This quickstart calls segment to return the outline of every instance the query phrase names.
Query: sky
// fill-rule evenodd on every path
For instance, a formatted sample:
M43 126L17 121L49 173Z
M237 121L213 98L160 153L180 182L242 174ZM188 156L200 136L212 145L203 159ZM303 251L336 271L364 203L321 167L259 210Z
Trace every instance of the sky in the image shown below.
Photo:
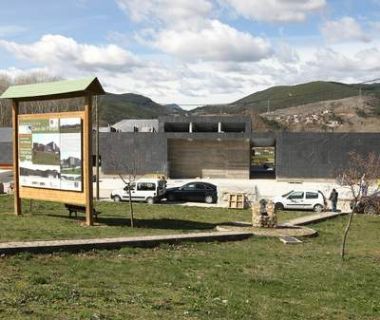
M107 91L115 93L131 92L147 96L159 103L175 103L189 107L207 104L229 103L259 90L278 85L291 85L315 80L338 81L349 83L366 81L380 78L380 0L159 0L1 0L0 23L0 74L16 77L34 73L69 79L97 76Z

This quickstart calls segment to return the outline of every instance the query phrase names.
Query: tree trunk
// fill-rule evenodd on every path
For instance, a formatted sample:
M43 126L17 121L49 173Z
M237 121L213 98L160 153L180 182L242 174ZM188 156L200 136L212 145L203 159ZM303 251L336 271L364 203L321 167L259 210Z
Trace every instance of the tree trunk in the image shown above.
M134 226L134 218L133 207L131 194L131 190L129 187L128 192L129 196L130 212L131 227L133 228Z
M343 238L341 249L341 257L342 261L344 261L345 255L345 250L348 233L349 233L353 218L354 212L354 208L350 214L348 222L346 226Z

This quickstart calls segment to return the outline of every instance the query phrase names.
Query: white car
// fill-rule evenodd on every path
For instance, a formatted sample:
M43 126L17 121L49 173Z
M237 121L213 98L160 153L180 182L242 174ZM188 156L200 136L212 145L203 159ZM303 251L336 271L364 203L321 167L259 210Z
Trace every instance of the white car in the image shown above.
M277 210L291 209L304 210L313 210L316 212L322 212L325 208L327 203L324 195L321 191L317 190L293 190L283 195L274 197L273 201Z
M116 202L125 201L129 201L129 188L131 191L131 201L141 201L146 202L150 204L160 201L166 192L166 181L161 179L141 179L131 184L126 186L122 189L112 190L110 197Z

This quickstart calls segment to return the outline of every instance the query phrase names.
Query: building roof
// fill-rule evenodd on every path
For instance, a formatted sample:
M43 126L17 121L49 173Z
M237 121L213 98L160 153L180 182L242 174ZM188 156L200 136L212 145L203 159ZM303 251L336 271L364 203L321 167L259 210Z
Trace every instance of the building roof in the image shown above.
M0 143L5 142L12 142L12 128L8 127L1 127L0 130Z
M117 131L126 132L134 132L134 127L138 128L138 131L143 132L148 132L153 131L152 128L155 131L158 131L159 124L158 119L126 119L118 122L111 126Z
M72 80L66 80L50 82L11 86L4 92L0 98L15 99L15 100L24 101L36 100L51 99L71 97L77 97L90 94L95 95L103 95L105 92L96 76L91 78Z

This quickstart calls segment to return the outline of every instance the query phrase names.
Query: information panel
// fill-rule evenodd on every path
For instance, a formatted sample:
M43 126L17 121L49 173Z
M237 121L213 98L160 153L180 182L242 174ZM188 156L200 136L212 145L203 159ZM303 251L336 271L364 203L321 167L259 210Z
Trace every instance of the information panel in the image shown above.
M51 189L77 191L82 191L82 123L81 118L52 118L30 119L19 119L19 154L20 186Z

